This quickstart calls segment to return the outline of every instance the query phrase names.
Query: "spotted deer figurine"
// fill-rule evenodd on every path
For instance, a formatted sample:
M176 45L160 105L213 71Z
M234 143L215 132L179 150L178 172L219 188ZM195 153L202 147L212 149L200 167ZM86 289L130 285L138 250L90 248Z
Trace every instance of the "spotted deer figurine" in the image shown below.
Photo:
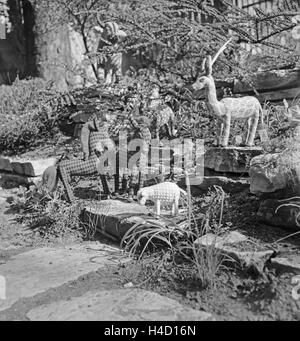
M195 90L205 89L206 100L209 111L219 120L219 130L217 135L219 139L218 144L223 147L227 147L229 142L231 120L235 119L242 120L248 120L248 128L247 137L245 143L246 146L254 146L254 140L260 116L263 122L263 111L260 103L256 97L249 96L238 98L223 98L220 102L217 98L216 88L212 72L213 65L221 53L223 52L230 41L230 39L217 53L213 59L209 56L205 58L202 64L202 70L205 75L199 75L196 81L191 87Z

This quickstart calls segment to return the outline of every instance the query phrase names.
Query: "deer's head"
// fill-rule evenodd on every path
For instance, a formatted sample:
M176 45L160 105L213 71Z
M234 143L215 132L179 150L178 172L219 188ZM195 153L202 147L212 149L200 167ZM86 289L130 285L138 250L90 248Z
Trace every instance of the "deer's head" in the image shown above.
M221 53L225 50L228 44L230 43L231 39L230 39L222 46L213 58L210 55L205 58L202 63L201 72L198 76L196 80L192 85L192 89L197 91L206 88L207 86L213 82L212 72L213 70L213 66L216 61Z

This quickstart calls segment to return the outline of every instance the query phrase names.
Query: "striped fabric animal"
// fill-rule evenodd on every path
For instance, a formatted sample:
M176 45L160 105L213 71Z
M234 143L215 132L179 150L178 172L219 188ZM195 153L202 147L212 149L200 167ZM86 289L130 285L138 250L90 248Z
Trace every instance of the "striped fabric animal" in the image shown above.
M171 210L172 215L177 215L178 213L179 202L181 194L187 197L187 193L183 190L176 184L171 182L165 182L152 186L143 188L139 190L137 195L139 204L141 205L145 205L147 200L149 200L155 203L155 211L157 215L160 215L160 211L161 203L166 204L172 204L172 212Z

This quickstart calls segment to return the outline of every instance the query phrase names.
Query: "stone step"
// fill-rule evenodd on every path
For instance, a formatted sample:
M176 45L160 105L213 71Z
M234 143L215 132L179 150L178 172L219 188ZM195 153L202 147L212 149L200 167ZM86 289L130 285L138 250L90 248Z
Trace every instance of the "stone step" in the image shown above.
M204 164L205 168L211 169L217 172L228 173L236 173L240 174L249 172L250 164L251 160L258 155L262 154L262 147L225 147L227 148L219 147L215 147L207 150L204 157Z
M131 321L213 321L212 315L208 313L186 307L174 300L160 295L156 293L136 288L131 289L121 289L97 291L91 291L81 296L72 298L68 300L62 300L35 308L27 313L27 318L32 321ZM112 326L111 328L106 328L106 335L123 335L124 331L120 328ZM132 338L136 338L130 328L126 328L126 336Z

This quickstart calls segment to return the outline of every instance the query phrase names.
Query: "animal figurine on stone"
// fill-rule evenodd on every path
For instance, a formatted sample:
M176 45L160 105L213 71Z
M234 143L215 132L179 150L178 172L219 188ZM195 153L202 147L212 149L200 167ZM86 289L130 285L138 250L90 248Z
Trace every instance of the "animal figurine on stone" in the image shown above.
M154 202L155 206L155 214L160 215L161 204L172 204L172 210L171 212L173 216L178 214L179 201L181 194L187 198L187 193L183 190L176 184L171 182L165 182L152 186L143 188L138 191L137 195L138 201L140 205L145 205L147 200Z
M205 89L206 100L209 111L219 120L217 136L219 137L218 144L223 147L227 147L229 142L231 120L235 119L240 120L248 120L248 128L247 137L245 143L246 146L253 146L259 120L260 117L263 125L263 113L262 106L256 97L249 96L238 98L223 98L220 102L217 98L216 87L212 74L213 66L219 55L223 52L230 41L230 39L218 52L213 59L209 56L203 61L202 68L203 74L199 75L192 87L195 90Z

